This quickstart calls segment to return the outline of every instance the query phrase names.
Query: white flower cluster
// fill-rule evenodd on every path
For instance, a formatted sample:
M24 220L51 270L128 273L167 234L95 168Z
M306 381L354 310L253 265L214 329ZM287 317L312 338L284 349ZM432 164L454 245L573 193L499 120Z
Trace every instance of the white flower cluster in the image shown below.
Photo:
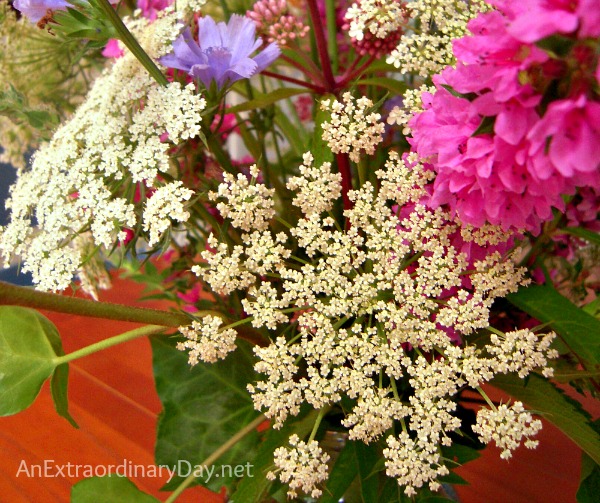
M31 167L20 172L7 205L11 212L11 222L0 231L0 250L7 265L13 256L20 256L23 265L22 271L32 273L34 283L38 289L55 291L67 288L85 258L81 253L82 243L75 244L75 239L80 233L90 237L90 250L99 247L112 248L115 242L125 240L125 228L135 228L138 223L134 203L136 184L124 184L122 180L132 180L149 186L161 184L156 180L157 172L170 170L168 151L173 145L196 134L202 118L200 113L205 106L204 100L193 94L193 88L174 83L161 90L131 53L127 52L96 80L85 100L70 119L57 130L52 139L35 153ZM170 7L152 23L144 19L127 20L131 30L151 57L157 58L170 50L172 42L180 32L179 13ZM147 208L146 227L153 230L152 242L157 240L161 231L152 219L159 216L155 207L158 199ZM86 282L91 284L100 280L89 277L89 267ZM175 210L174 218L185 216Z
M240 173L237 178L228 173L224 173L224 183L220 184L217 191L209 194L210 200L225 199L216 206L223 217L231 219L233 226L246 231L267 229L269 220L275 216L273 199L274 189L268 189L262 184L256 184L256 178L259 172L255 164L250 170L253 179L249 182L245 175Z
M193 321L191 325L186 327L184 326L179 327L179 332L187 338L186 341L177 343L177 349L184 351L189 350L189 357L188 361L191 366L195 365L200 361L211 363L215 362L219 359L223 359L236 348L235 342L237 335L235 330L231 328L227 329L220 329L223 321L220 317L208 315L202 318L201 321Z
M419 488L428 483L430 489L435 492L440 488L440 484L436 481L437 477L447 475L450 470L441 462L439 450L432 444L411 439L407 432L401 432L398 438L391 436L387 438L388 448L384 449L383 453L386 460L385 464L387 476L397 478L399 484L406 487L405 492L409 497L417 494L415 488Z
M365 31L369 32L377 38L384 39L390 34L400 29L405 22L403 5L400 1L394 0L360 0L351 5L346 12L345 17L350 23L349 32L349 36L359 41L363 39Z
M185 210L184 201L188 201L193 196L193 191L184 187L181 181L176 181L162 186L152 193L147 200L143 214L143 225L144 231L148 233L149 237L148 243L150 247L159 242L163 234L171 225L171 221L185 222L190 218L190 213Z
M131 178L135 182L145 182L151 185L159 172L167 172L170 168L169 150L180 142L197 136L200 131L201 113L206 106L204 98L194 94L195 87L193 82L182 88L178 82L174 82L165 87L155 87L149 90L143 106L132 118L128 131L130 140L135 146L130 156L126 161ZM168 136L163 140L161 133Z
M308 152L303 155L303 165L299 168L301 176L297 177L292 177L287 184L287 188L298 192L293 201L294 205L300 208L307 217L314 214L319 214L328 211L333 207L333 203L341 196L341 174L331 172L331 163L327 162L318 168L312 166L314 159L311 153Z
M347 92L342 95L343 103L333 99L327 99L321 102L321 109L331 111L330 121L322 123L323 133L323 139L334 153L349 153L350 159L357 163L360 159L360 151L363 150L371 156L375 150L375 146L381 142L384 129L384 125L380 120L382 116L378 113L368 111L373 107L373 102L364 96L356 100L351 93Z
M448 65L454 65L454 58L452 50L452 41L465 35L468 22L479 14L492 8L483 0L415 0L407 4L412 22L413 33L404 35L398 46L387 59L388 64L392 64L404 73L414 73L424 77L440 72Z
M489 311L494 299L515 291L524 281L524 271L496 252L479 261L471 262L451 244L458 237L483 244L497 241L491 228L482 236L472 233L461 236L459 225L440 209L433 211L419 204L431 175L413 156L391 154L385 169L377 172L381 187L379 193L368 183L348 194L354 206L344 212L348 225L338 225L327 212L330 202L322 204L323 193L340 193L332 186L341 182L329 178L326 189L315 180L311 156L304 156L305 168L294 184L303 196L294 200L304 215L286 234L273 238L267 229L242 236L242 243L231 248L212 239L203 257L208 263L195 269L218 293L247 290L243 305L254 326L275 330L293 326L290 342L280 335L270 346L254 348L259 360L254 369L267 378L249 386L256 408L264 411L277 429L306 402L317 410L340 401L344 396L357 401L344 420L351 438L367 442L379 439L397 419L406 423L408 439L388 437L388 474L397 477L409 495L424 484L437 487L436 478L446 471L438 446L452 444L448 434L460 428L460 420L454 415L456 404L453 398L463 386L478 387L499 372L515 371L524 376L556 355L549 347L553 333L540 340L526 329L501 336L480 349L468 344L468 335L489 327ZM396 381L404 380L413 392L407 397L399 396ZM323 211L303 211L308 201L315 201ZM403 205L404 211L391 211L394 205Z
M391 125L395 124L403 127L402 133L408 136L411 132L408 122L413 118L415 114L423 111L423 103L422 101L423 93L428 93L433 94L436 90L434 86L423 85L417 89L408 89L403 96L403 107L395 106L390 112L387 119L387 123Z
M293 498L298 496L297 490L299 490L315 499L322 495L322 490L317 487L328 478L327 463L330 459L328 454L324 452L316 441L312 440L306 443L302 440L295 434L290 437L289 442L292 448L280 447L274 451L274 463L277 468L276 472L268 472L267 476L268 480L274 480L278 472L281 482L289 484L288 497Z
M517 372L520 377L524 377L537 368L543 368L542 374L546 377L553 377L553 368L546 368L547 360L558 358L559 354L555 349L551 349L550 346L555 336L554 332L547 334L540 339L530 331L526 329L502 334L491 333L491 345L487 346L488 351L498 359L498 369L504 373L509 372Z
M531 414L525 410L522 403L517 400L510 408L505 404L499 405L495 410L483 408L478 411L476 423L472 428L478 435L481 441L486 444L493 440L502 451L500 458L505 459L512 457L512 451L519 447L523 438L525 438L525 447L532 449L538 446L538 441L531 440L542 428L541 420L533 419Z

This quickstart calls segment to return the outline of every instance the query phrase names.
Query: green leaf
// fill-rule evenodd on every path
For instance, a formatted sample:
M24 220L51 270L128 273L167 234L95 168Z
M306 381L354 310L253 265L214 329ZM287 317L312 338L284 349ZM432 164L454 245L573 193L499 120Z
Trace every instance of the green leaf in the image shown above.
M570 349L586 362L596 365L600 364L600 321L576 306L550 286L535 286L521 288L515 293L508 295L507 298L511 303L543 323L548 323L553 330L557 332Z
M442 446L442 454L444 458L451 460L459 465L463 465L480 457L480 452L473 448L468 446L457 443L453 443L450 447Z
M51 376L55 368L55 357L63 354L59 335L55 326L46 318L35 310L14 306L0 306L0 416L15 414L27 408L34 401L46 379Z
M139 490L134 483L125 477L113 474L102 477L95 477L84 479L73 486L71 492L71 503L96 503L100 502L121 503L160 503L159 500L150 495Z
M180 468L179 477L174 477L164 489L171 489L175 487L210 455L242 428L257 417L251 398L246 389L247 384L254 380L253 355L249 344L242 340L238 340L235 355L213 364L200 363L193 368L187 364L187 353L175 349L176 338L158 337L151 338L156 389L164 409L159 418L155 455L157 464ZM198 477L198 481L212 490L219 491L222 486L231 486L243 473L235 472L234 468L252 462L255 448L258 443L258 433L248 435L214 463L214 474L208 478L208 472Z
M6 91L0 91L0 114L7 117L18 124L23 123L27 123L32 127L39 130L50 128L58 124L59 120L56 115L44 110L36 110L29 107L26 97L11 85Z
M376 444L368 445L361 442L351 442L355 451L356 460L358 467L359 479L362 501L366 503L378 500L379 484L379 477L377 473L373 473L374 469L380 458L380 451Z
M596 318L600 317L600 296L598 296L598 297L581 308L585 311L585 312L595 317Z
M581 479L579 488L576 497L578 503L595 503L600 493L600 466L591 459L586 453L582 453L581 468ZM595 420L592 425L598 433L600 429L600 420Z
M600 436L589 423L589 415L584 411L579 403L565 395L563 391L554 386L551 382L535 374L530 374L526 382L515 375L501 375L494 378L490 384L505 391L513 397L525 403L530 408L556 426L594 460L596 463L600 463Z
M495 117L488 117L483 118L480 123L478 127L471 135L471 137L475 137L479 135L492 133L494 131L495 121Z
M235 492L231 497L230 501L249 502L258 502L273 483L265 478L268 471L274 468L273 457L273 453L276 448L283 446L287 446L289 437L295 433L302 439L311 431L318 415L318 411L312 410L307 414L295 422L287 421L280 430L269 429L254 456L252 463L254 471L243 478L238 485Z
M575 236L579 237L593 244L600 246L600 234L580 227L568 227L561 230Z
M265 94L260 94L256 93L253 99L242 104L231 107L227 109L227 113L236 113L251 110L264 108L278 101L292 97L301 94L305 94L309 91L303 88L280 88Z
M359 80L356 84L363 85L370 85L380 87L386 89L395 94L400 96L404 94L408 88L407 84L404 81L391 78L381 77L376 77L372 78L368 78Z
M62 364L57 366L51 378L51 393L55 408L58 414L66 419L74 428L79 428L77 423L70 414L68 410L68 392L67 394L69 367L68 364Z
M309 151L314 157L314 166L319 167L326 162L332 162L334 157L331 150L323 139L323 129L322 124L330 120L331 118L331 112L327 110L323 110L319 107L318 107L315 119L315 128L310 143L305 151ZM331 95L325 98L335 98Z
M347 441L344 447L337 458L328 478L327 484L319 503L337 503L341 499L356 477L359 473L359 468L356 456L356 451L352 441Z
M598 500L598 496L600 493L600 466L594 462L591 458L584 453L582 453L582 475L585 474L580 483L576 496L577 503L596 503Z
M305 151L304 149L306 133L303 129L294 126L285 113L278 107L275 109L275 117L274 119L276 124L285 136L294 150L297 156L301 156Z

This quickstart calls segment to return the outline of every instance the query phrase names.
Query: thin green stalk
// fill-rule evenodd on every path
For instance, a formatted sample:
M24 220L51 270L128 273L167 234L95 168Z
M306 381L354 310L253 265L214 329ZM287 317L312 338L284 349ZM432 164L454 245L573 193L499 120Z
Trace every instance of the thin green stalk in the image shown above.
M483 390L482 388L478 386L476 389L490 407L491 409L496 410L497 410L495 405Z
M102 8L107 18L111 23L115 29L120 39L156 81L160 85L165 86L168 84L168 80L140 45L135 38L127 28L117 13L111 5L108 0L97 0L98 5Z
M328 52L331 59L332 70L334 74L338 72L338 51L336 35L337 31L335 5L336 4L335 0L326 0L326 11L327 33Z
M113 337L111 337L65 355L55 358L54 361L57 365L63 364L92 354L108 348L137 338L149 336L165 329L165 326L150 325L137 328Z
M266 419L264 415L260 415L239 431L210 455L207 459L202 462L200 466L207 468L214 464L220 457L228 451L247 435L253 432L259 425L263 423ZM194 482L195 478L195 474L193 470L192 472L175 490L165 501L165 503L173 503L186 488Z
M319 413L312 430L308 440L309 443L314 440L315 437L321 422L326 413L328 409L329 408L324 408L320 409Z

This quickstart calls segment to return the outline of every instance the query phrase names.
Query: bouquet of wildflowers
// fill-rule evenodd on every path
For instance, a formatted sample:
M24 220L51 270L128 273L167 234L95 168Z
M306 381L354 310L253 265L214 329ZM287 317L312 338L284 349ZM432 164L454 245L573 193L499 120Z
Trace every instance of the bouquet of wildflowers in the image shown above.
M233 502L301 500L387 502L450 498L449 484L462 482L452 470L493 442L506 460L522 444L533 449L544 417L567 433L594 463L600 463L600 438L584 410L556 386L567 383L581 393L597 394L600 358L600 234L600 11L596 0L488 0L224 1L164 0L17 0L2 6L1 38L0 65L7 82L0 91L3 155L18 171L7 205L12 219L0 232L0 251L6 266L16 263L31 276L35 289L0 285L0 412L14 415L32 403L45 379L51 378L57 411L71 422L66 395L68 362L127 340L151 335L158 392L163 402L156 448L156 464L247 461L255 467L254 477L219 479ZM147 325L67 355L53 326L30 307L142 322ZM99 289L110 288L109 267L146 282L173 307L163 312L97 302ZM193 475L172 480L170 502L196 480ZM512 398L497 404L485 393L490 385L508 391ZM57 295L75 284L96 301ZM42 58L49 71L31 83L31 65ZM590 471L581 489L596 484L597 471ZM82 481L80 495L95 487Z

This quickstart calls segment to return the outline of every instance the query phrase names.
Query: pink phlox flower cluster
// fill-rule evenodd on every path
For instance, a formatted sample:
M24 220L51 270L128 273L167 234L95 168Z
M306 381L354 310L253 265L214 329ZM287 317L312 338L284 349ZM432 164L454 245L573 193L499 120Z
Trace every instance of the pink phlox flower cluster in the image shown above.
M474 35L455 41L454 50L458 62L456 68L449 67L433 79L437 89L435 95L423 93L424 112L416 116L409 124L413 131L412 147L422 158L432 163L437 174L431 201L433 207L447 203L463 222L479 227L488 222L506 229L513 228L539 232L541 223L552 218L552 208L564 209L563 195L573 195L577 187L600 187L600 105L597 92L598 55L586 47L586 38L600 33L600 18L586 1L566 2L560 0L510 2L492 1L500 10L482 14L467 25ZM572 49L562 59L532 43L555 33L568 35ZM583 14L590 9L595 12L588 18Z

